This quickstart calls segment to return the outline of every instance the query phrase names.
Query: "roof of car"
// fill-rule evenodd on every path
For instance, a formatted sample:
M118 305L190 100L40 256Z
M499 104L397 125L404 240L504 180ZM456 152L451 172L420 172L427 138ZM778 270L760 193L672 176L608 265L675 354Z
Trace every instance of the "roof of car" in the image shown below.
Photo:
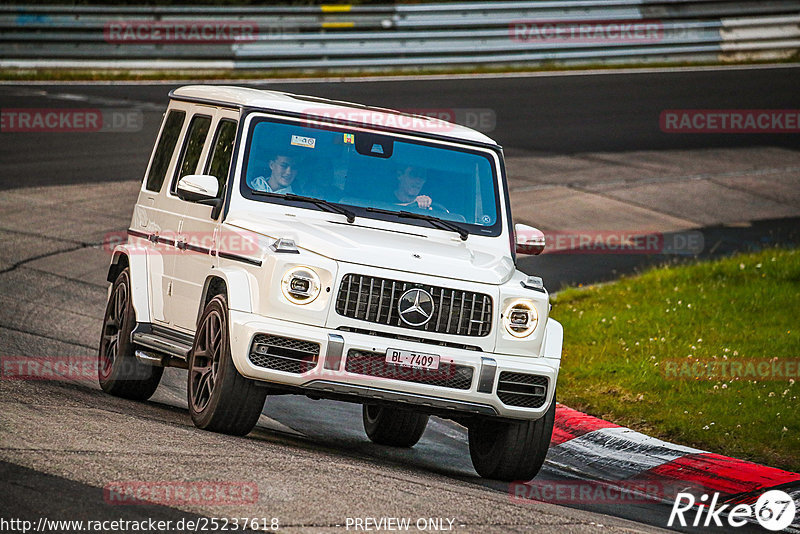
M435 118L388 109L309 96L273 91L231 86L192 85L181 87L172 91L171 96L186 99L257 108L320 116L339 120L392 129L432 135L475 143L496 145L496 142L484 134L470 128ZM440 113L449 116L455 114L453 109L441 109Z

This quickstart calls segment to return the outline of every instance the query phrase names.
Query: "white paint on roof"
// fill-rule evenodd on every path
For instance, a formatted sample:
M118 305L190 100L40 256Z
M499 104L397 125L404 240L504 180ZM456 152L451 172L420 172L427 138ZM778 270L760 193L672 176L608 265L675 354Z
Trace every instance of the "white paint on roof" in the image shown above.
M315 115L322 117L344 117L355 122L360 122L367 126L391 125L404 131L420 133L434 133L441 136L463 141L496 144L494 140L483 134L470 128L431 117L412 115L394 110L295 94L273 91L231 86L193 85L178 88L173 92L177 96L201 99L227 103L232 105Z

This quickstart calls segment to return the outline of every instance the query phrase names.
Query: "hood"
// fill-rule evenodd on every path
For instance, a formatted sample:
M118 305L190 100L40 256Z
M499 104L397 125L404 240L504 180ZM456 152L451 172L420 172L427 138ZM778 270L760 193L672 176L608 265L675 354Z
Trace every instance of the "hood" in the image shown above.
M225 221L230 225L275 239L280 238L292 239L300 248L338 261L447 278L490 284L503 284L513 275L515 268L510 255L498 255L495 249L487 250L476 244L480 238L472 236L466 241L451 238L454 234L440 231L441 236L431 237L423 235L416 226L408 225L405 233L370 226L371 220L358 219L352 224L332 222L325 220L298 220L292 217L270 218L260 214L251 218L242 213Z

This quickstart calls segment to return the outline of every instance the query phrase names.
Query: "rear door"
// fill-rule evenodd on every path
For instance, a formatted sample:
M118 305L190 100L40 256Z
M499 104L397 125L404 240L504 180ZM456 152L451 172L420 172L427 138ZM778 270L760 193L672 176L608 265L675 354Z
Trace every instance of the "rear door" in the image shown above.
M178 232L177 250L171 278L173 284L169 314L174 327L189 332L195 331L205 280L211 267L218 263L217 250L218 244L219 218L212 218L213 206L181 200L177 196L177 182L184 176L191 174L213 175L219 183L217 199L223 200L230 172L231 161L236 139L239 115L238 110L222 108L211 109L202 124L204 129L198 129L194 140L189 138L186 153L169 194L181 205ZM201 137L203 145L200 149Z
M169 212L165 196L169 181L167 177L172 175L178 155L181 140L185 132L187 123L188 104L173 102L167 110L140 192L129 231L133 240L141 245L147 256L148 283L151 321L162 323L166 323L165 302L168 293L169 281L166 277L165 267L174 252L171 243L172 236L167 232L175 216Z

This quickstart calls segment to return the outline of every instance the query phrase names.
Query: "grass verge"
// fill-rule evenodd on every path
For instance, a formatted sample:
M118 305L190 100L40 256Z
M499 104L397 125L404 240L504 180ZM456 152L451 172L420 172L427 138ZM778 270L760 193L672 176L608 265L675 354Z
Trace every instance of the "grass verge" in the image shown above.
M559 401L571 407L666 440L794 471L800 472L800 368L800 250L770 249L756 253L739 255L716 261L656 269L606 285L567 289L555 296L552 315L565 326L565 343L559 385ZM785 376L772 376L781 368Z

